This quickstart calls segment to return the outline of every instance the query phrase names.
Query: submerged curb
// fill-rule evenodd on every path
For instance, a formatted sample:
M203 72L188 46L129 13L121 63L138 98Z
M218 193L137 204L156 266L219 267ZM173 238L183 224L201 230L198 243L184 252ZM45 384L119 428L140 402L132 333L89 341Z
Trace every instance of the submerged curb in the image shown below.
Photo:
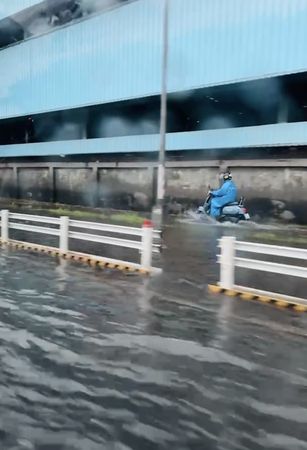
M136 264L125 262L114 262L109 260L102 257L94 257L90 255L70 251L66 253L61 253L58 249L41 245L26 243L18 241L14 241L4 242L0 241L0 245L14 249L32 251L45 254L54 257L58 257L63 259L86 264L95 268L105 268L118 270L131 273L137 273L143 275L150 275L154 270L146 269L140 267Z
M289 301L276 297L267 296L260 294L252 293L247 291L241 290L231 289L224 289L217 285L208 285L208 291L213 294L222 294L227 295L233 297L237 297L247 301L251 300L258 301L265 304L270 304L280 308L287 309L291 309L298 312L307 312L307 305L302 304Z

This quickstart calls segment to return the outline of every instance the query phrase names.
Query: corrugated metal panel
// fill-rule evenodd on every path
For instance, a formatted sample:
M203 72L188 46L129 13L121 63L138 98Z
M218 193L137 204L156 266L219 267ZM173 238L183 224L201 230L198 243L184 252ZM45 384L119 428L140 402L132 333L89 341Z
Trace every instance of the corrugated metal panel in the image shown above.
M167 151L187 150L194 150L243 148L245 149L264 146L264 147L277 146L300 145L307 145L307 127L305 122L300 123L292 123L219 130L202 131L167 134ZM107 153L123 153L150 152L157 151L159 143L159 135L144 135L140 136L132 136L84 140L39 143L33 144L12 145L0 146L0 156L5 157L59 155Z
M0 52L0 118L55 109L62 109L82 105L110 101L120 98L144 95L149 91L156 91L160 83L161 38L161 0L140 0L83 22L26 42Z
M0 118L113 101L159 93L161 82L161 56L162 0L141 0L94 18L0 52ZM170 17L170 44L169 91L178 91L241 80L307 70L307 0L171 0Z
M182 90L200 86L221 84L231 81L254 78L299 71L307 69L307 2L303 0L193 0L187 2L183 0L172 0L172 6L170 16L170 60L169 83L171 90Z
M41 0L1 0L0 3L0 20L6 17L16 14L16 13L41 2Z

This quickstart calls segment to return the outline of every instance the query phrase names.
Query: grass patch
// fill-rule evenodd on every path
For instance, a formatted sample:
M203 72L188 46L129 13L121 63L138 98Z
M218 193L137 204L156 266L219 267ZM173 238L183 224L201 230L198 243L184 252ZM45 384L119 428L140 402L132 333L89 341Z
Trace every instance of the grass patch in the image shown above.
M92 219L100 219L108 217L106 216L108 215L98 212L88 211L76 210L72 210L68 208L65 208L62 207L58 208L53 208L46 210L51 214L57 216L68 216L76 218L85 219L85 218Z
M139 227L142 226L146 214L132 211L122 211L97 209L73 206L61 204L54 204L24 200L9 200L0 198L1 207L4 209L9 209L15 212L25 213L30 214L49 215L57 217L64 216L68 216L76 220L93 221L117 224L122 225Z
M92 220L109 222L129 225L134 226L141 226L144 220L145 219L136 213L132 212L121 212L111 213L95 211L76 210L67 208L60 207L56 208L48 209L49 214L57 216L68 216L75 219L86 220Z
M133 212L129 212L127 213L115 213L110 215L110 220L111 220L115 222L120 222L133 225L142 225L144 221L144 217L142 217Z
M255 232L250 235L251 240L273 244L278 244L282 246L292 244L296 245L307 246L307 236L302 235L288 234L283 233L279 235L278 233L268 232Z

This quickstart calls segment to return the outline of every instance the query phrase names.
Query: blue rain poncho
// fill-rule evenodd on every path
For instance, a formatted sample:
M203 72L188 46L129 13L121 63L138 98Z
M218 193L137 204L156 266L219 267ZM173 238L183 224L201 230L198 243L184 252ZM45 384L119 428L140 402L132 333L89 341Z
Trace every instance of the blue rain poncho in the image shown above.
M211 202L210 215L213 217L218 217L221 213L221 208L226 205L230 203L235 202L237 198L237 188L235 184L232 180L226 180L220 188L216 190L212 191L212 198Z

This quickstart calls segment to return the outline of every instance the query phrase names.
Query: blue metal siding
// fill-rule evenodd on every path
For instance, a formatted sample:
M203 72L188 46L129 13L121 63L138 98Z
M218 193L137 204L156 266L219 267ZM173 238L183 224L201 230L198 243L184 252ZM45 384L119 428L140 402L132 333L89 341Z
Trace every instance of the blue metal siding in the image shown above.
M292 123L230 129L177 133L167 134L167 151L187 150L226 149L263 147L297 145L307 145L307 124L303 122L299 123ZM159 143L159 135L145 135L141 136L131 136L85 140L66 141L29 144L0 146L0 153L1 157L61 155L83 154L152 152L157 151Z
M144 95L157 90L160 83L161 35L161 0L140 0L96 17L5 50L0 53L0 65L4 70L0 72L0 118L58 109L70 108L76 106L110 101L120 98Z
M0 118L10 117L91 104L102 103L159 93L161 81L161 50L162 0L140 0L96 17L7 49L0 52ZM171 0L170 17L170 42L169 91L181 91L205 86L292 72L307 70L307 0Z
M1 0L0 3L0 20L15 14L27 8L35 5L41 2L43 0Z
M170 90L175 91L210 85L223 84L229 82L300 71L307 69L307 2L302 0L192 0L188 2L184 0L173 0L170 16L170 59L169 82Z

